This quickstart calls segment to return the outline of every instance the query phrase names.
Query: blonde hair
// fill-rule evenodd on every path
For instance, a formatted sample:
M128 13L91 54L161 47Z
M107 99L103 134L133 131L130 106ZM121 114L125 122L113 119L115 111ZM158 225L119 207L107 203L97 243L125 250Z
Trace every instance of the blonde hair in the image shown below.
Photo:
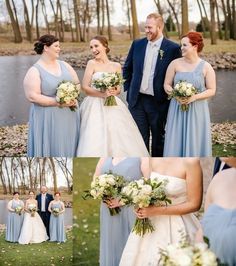
M150 13L147 17L147 19L153 18L159 22L160 22L160 26L163 26L164 28L164 22L163 18L160 14L156 13Z

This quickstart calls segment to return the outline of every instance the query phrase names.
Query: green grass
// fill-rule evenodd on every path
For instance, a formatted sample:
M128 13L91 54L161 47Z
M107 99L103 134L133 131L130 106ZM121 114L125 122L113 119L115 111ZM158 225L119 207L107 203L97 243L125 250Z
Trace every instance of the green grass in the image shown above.
M228 145L218 144L214 144L212 148L212 156L215 157L229 157L231 156L236 157L236 146L234 145Z
M100 202L92 199L84 200L82 199L83 191L89 189L92 178L98 159L99 158L75 158L73 162L74 164L73 168L74 194L73 201L74 223L74 244L73 249L74 265L80 265L95 266L99 265L99 212Z
M3 266L37 266L57 266L61 265L66 266L72 266L73 255L72 250L72 231L67 232L67 242L59 244L50 242L48 241L43 243L37 244L22 245L15 243L5 242L5 231L0 232L0 265Z

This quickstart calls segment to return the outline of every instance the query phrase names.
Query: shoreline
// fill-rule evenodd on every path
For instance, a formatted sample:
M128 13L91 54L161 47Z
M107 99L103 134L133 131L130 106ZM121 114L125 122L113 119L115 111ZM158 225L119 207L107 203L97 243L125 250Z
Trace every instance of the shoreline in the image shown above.
M202 53L200 56L202 59L210 63L214 69L223 69L232 70L236 69L236 53L226 52L219 52L217 53ZM70 49L66 48L61 54L60 58L68 63L73 67L81 68L85 68L88 61L93 58L86 50L88 49L78 49L74 48ZM14 49L10 49L4 50L0 49L0 56L4 56L31 55L35 55L35 52L30 50ZM112 54L108 55L110 60L118 62L122 65L124 64L126 57L127 56L123 54L117 55Z

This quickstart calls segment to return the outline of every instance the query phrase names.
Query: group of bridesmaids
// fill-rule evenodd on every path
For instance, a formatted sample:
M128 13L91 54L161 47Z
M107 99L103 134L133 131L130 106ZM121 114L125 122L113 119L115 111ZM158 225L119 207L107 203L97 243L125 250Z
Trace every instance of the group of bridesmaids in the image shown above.
M167 193L172 202L170 205L163 207L151 206L134 210L133 207L122 207L118 199L113 199L107 203L101 203L100 216L100 253L99 262L101 266L140 266L157 265L160 258L160 249L165 249L167 245L179 242L181 238L180 232L185 233L192 242L202 242L205 235L210 241L210 247L222 263L226 263L230 266L236 265L236 196L235 192L236 182L236 158L222 158L231 168L218 172L211 181L206 194L204 212L201 222L195 217L194 213L200 209L202 203L203 191L203 178L202 171L199 159L193 158L101 158L96 168L95 174L96 176L110 171L116 174L124 176L127 181L138 179L143 176L147 178L157 176L162 179L167 179ZM140 236L131 231L136 217L142 219L149 218L154 226L154 232ZM109 212L109 208L114 208L119 206L122 210L118 215L111 216Z
M41 243L47 240L54 242L65 242L66 238L64 222L64 215L65 207L63 201L60 200L60 193L56 192L54 196L54 200L51 201L48 208L49 213L51 213L50 218L49 227L49 231L47 234L46 226L38 213L38 203L35 199L35 195L33 191L29 191L29 197L25 203L19 199L19 192L13 192L13 199L9 201L7 207L8 211L8 215L6 229L6 241L13 242L17 242L20 244ZM54 213L54 208L57 208L58 212Z

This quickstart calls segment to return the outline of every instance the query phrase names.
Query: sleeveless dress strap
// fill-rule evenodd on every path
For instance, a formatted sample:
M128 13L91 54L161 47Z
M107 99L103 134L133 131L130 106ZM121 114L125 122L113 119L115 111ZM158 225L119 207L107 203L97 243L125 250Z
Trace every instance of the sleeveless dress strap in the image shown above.
M194 72L201 73L202 73L204 64L205 64L205 61L201 59L201 60L197 66L196 67L194 71Z

